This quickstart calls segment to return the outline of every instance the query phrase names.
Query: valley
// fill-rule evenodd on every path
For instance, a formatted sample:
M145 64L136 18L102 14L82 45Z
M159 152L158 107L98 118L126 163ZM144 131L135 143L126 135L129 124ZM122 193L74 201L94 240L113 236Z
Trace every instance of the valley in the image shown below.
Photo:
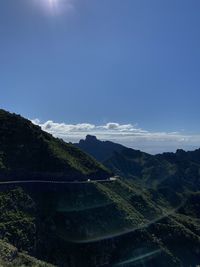
M160 267L195 267L199 264L200 252L200 207L199 168L200 160L198 151L190 152L179 151L174 154L164 154L154 156L109 142L103 143L95 138L89 138L90 144L90 150L100 151L103 160L105 151L109 151L107 159L100 163L94 158L94 154L89 155L74 146L52 136L46 133L29 121L16 114L0 111L0 118L0 222L0 259L6 265L16 266L22 263L26 266L44 266L81 267L137 266ZM9 248L3 255L4 243L14 248L15 255L10 259ZM94 148L98 142L98 149ZM86 151L87 141L84 145Z

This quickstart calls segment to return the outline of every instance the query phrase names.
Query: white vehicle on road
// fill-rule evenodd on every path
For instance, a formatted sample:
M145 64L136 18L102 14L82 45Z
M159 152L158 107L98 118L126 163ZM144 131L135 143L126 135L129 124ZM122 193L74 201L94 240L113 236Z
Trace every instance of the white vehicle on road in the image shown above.
M116 181L117 179L117 177L115 175L114 177L110 177L109 180L112 181Z

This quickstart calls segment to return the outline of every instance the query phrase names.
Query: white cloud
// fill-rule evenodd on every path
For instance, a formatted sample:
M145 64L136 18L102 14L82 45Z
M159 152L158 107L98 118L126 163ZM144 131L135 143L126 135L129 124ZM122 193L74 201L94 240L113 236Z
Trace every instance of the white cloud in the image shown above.
M102 140L109 140L120 143L133 148L142 150L151 153L157 153L165 151L174 151L179 148L182 148L187 150L190 149L198 148L200 141L200 135L192 135L176 132L151 132L140 128L135 124L122 124L114 122L110 122L103 125L96 125L88 123L71 124L61 123L57 123L50 120L43 123L38 119L35 119L31 122L40 126L43 130L48 132L52 134L56 137L61 138L68 142L77 142L89 134L94 135L98 138Z
M136 125L130 124L126 124L122 125L118 123L112 122L110 122L105 125L101 126L97 126L97 128L101 129L110 130L122 132L143 132L141 133L147 132L143 130L136 127Z

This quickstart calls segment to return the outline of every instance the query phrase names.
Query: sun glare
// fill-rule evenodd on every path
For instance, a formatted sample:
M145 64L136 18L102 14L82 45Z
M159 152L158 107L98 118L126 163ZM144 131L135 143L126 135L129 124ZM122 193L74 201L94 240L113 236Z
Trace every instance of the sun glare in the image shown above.
M53 12L57 12L58 6L58 4L59 0L45 0L47 1L48 8L51 12L55 13Z
M59 0L47 0L50 6L51 7L57 6L56 5L58 1Z
M64 12L68 11L73 10L74 4L74 0L42 0L35 0L37 3L38 4L45 9L47 13L48 11L48 14L58 15L63 13Z

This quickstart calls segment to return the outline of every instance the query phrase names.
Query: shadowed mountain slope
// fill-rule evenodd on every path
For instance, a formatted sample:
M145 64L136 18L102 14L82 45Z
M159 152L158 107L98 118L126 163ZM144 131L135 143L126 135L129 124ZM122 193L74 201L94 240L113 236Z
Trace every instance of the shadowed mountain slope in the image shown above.
M87 135L85 140L79 140L81 141L77 144L74 144L82 150L91 155L99 161L102 162L109 158L113 155L113 152L121 152L125 147L119 144L114 143L109 141L102 141L98 140L95 136L89 135Z
M54 137L46 132L42 131L40 127L33 124L28 120L18 115L7 112L3 110L0 110L0 177L5 178L13 178L17 177L21 179L39 178L46 179L44 178L73 180L75 179L80 180L89 177L92 179L103 179L110 176L110 172L105 167L83 152L74 146Z
M0 240L0 266L3 267L20 267L24 266L35 267L56 267L52 265L36 259L36 258L30 256L25 253L23 253L19 252L17 248L9 244L4 241Z
M200 149L188 152L178 149L176 153L165 153L157 155L151 155L138 150L131 149L108 141L106 142L98 140L93 137L88 137L84 140L81 140L76 146L95 157L98 151L104 150L104 155L101 161L104 165L114 172L122 177L132 179L137 182L146 186L152 187L155 186L165 187L166 186L173 187L174 190L184 190L184 188L195 190L200 188ZM108 148L109 153L106 153L106 145Z
M86 180L90 177L99 179L80 183L54 183L26 182L4 184L0 183L0 239L15 247L8 248L8 256L14 252L16 257L11 260L11 266L43 266L41 262L25 254L61 267L104 267L117 266L180 267L195 267L199 264L200 254L199 171L199 151L189 152L177 151L177 153L168 153L154 156L118 145L112 143L105 154L103 147L100 151L105 164L122 177L113 180L107 179L110 175L109 171L91 157L73 146L53 137L22 117L0 110L0 172L2 179L17 178L21 180L34 178L47 179ZM9 265L9 261L3 253L5 247L0 242L0 264ZM97 142L95 138L89 137L90 143ZM106 158L107 153L112 155ZM105 142L103 146L109 144Z
M82 183L77 184L53 185L21 185L21 189L13 185L8 187L1 186L0 200L2 210L8 211L0 215L0 236L22 251L26 251L34 257L51 263L57 266L68 267L123 266L141 266L160 267L195 267L199 263L200 251L200 240L199 193L180 194L173 192L168 200L165 191L150 190L135 185L132 181L119 179L115 181Z

